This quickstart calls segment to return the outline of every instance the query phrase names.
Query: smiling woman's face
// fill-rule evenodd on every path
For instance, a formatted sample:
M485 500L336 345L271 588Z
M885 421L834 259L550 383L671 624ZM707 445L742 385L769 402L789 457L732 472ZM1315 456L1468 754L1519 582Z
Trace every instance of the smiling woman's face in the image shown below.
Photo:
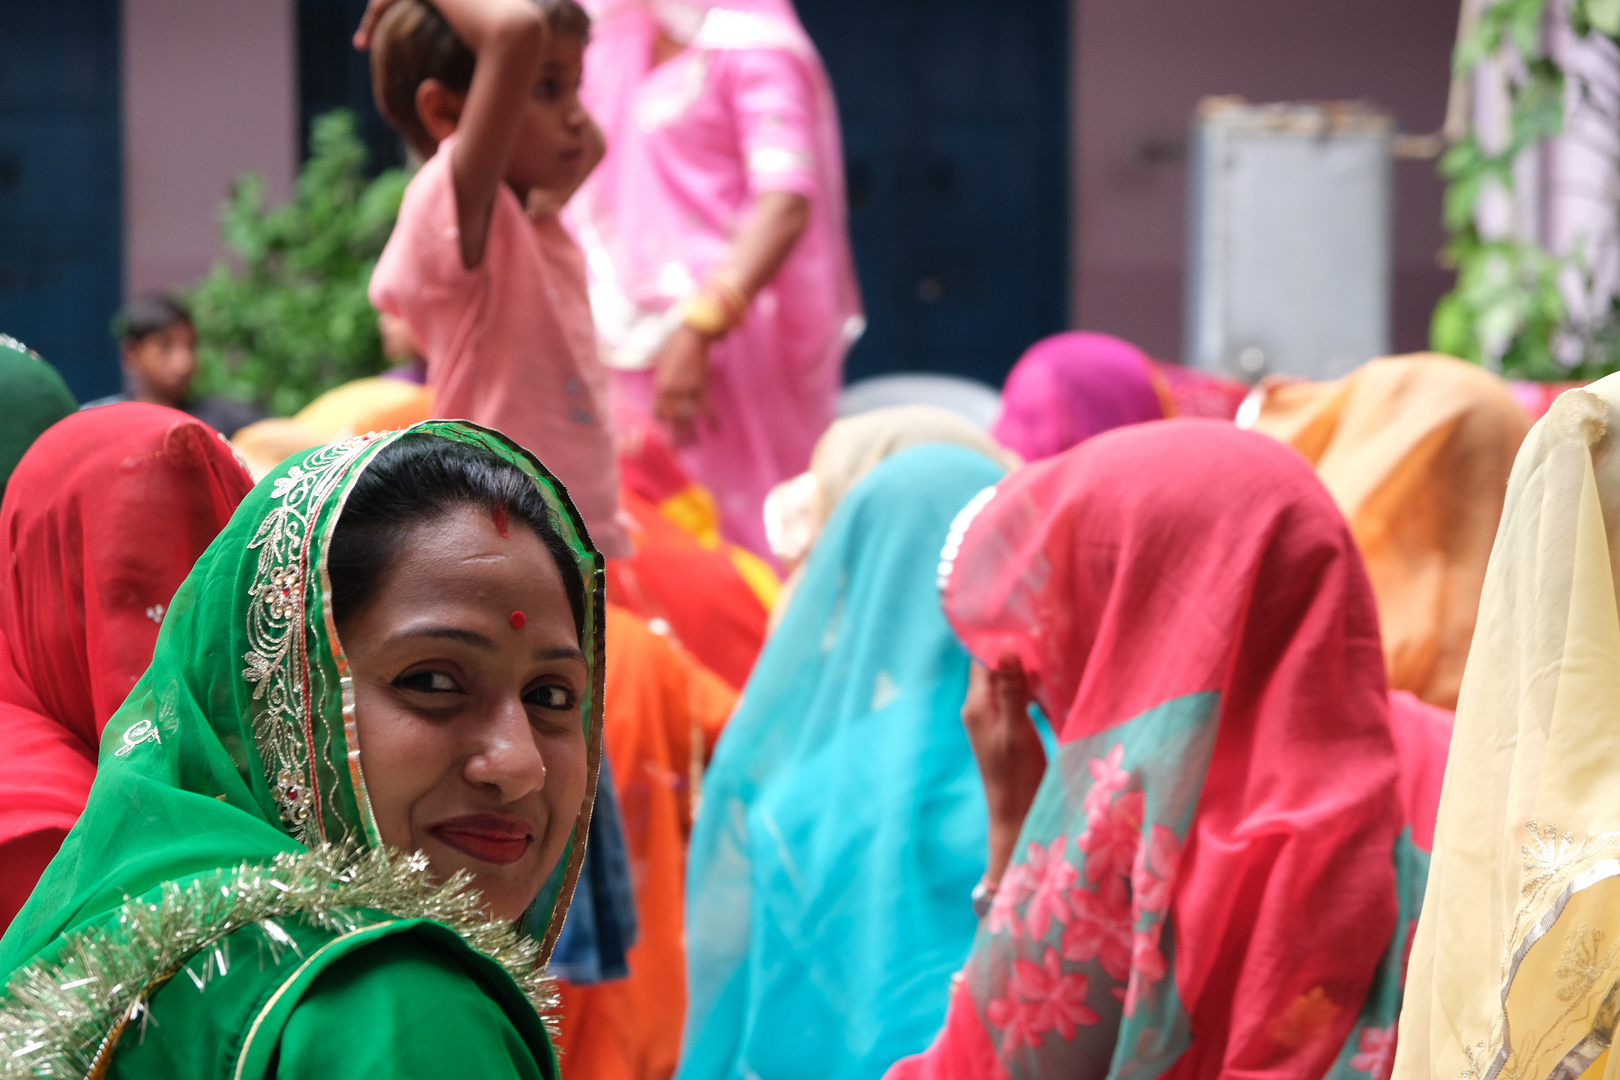
M561 856L586 794L587 756L579 709L589 678L560 571L553 557L534 533L514 518L504 538L487 510L460 505L439 518L412 528L368 601L337 628L353 675L356 725L365 781L383 843L404 851L422 850L439 879L467 869L497 918L516 920L532 902Z

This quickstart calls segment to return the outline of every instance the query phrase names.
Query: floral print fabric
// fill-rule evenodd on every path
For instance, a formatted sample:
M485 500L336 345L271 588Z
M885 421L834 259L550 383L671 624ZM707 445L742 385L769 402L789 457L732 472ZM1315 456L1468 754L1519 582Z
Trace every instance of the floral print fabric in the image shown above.
M1392 725L1372 591L1344 519L1300 456L1264 437L1213 421L1176 419L1113 430L1009 476L956 523L940 565L945 611L971 653L985 663L1018 656L1058 740L1041 789L1024 823L997 916L982 925L945 1025L930 1050L890 1069L895 1080L1105 1077L1134 1080L1322 1080L1351 1046L1376 1050L1391 955L1399 975L1396 844L1403 827L1403 767Z
M1171 701L1118 728L1061 747L1025 822L1025 837L1052 836L1048 841L1022 838L980 934L997 940L975 951L966 978L1010 1078L1067 1075L1084 1062L1111 1055L1111 1046L1157 1047L1153 1057L1166 1063L1186 1044L1187 1022L1171 982L1169 903L1187 830L1209 760L1218 695L1206 692Z

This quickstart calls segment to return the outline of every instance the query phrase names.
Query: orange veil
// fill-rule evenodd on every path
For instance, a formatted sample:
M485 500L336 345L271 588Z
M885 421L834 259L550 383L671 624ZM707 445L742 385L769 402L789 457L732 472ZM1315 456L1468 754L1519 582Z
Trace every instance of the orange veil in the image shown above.
M737 699L735 691L628 610L609 602L606 621L608 668L605 696L604 745L614 771L635 892L640 937L628 954L630 973L627 979L581 987L561 985L561 1031L557 1043L565 1074L593 1080L661 1080L675 1073L685 1009L684 895L687 843L695 810L696 782L716 738Z
M1349 522L1376 594L1390 688L1409 691L1433 705L1454 709L1475 624L1486 566L1499 522L1514 457L1529 428L1529 418L1504 381L1474 365L1435 353L1375 359L1341 381L1273 386L1264 392L1253 428L1290 444L1310 462Z

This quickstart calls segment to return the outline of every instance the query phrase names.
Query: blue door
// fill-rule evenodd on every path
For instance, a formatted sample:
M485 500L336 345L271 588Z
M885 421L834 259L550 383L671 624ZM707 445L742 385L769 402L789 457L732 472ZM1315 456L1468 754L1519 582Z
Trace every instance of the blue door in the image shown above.
M869 327L846 364L846 381L894 371L934 371L969 376L998 386L1017 356L1036 339L1064 328L1068 234L1066 164L1067 40L1066 0L798 0L799 15L824 58L838 99L845 146L851 232Z
M369 150L368 173L372 175L404 163L403 142L386 121L375 104L371 84L369 55L353 48L352 37L366 8L366 0L297 0L298 69L301 155L306 161L309 153L308 137L315 117L334 108L348 108L355 116L357 133Z
M25 342L54 363L80 401L113 392L121 386L116 350L109 324L121 301L122 211L118 0L8 0L0 5L0 330Z

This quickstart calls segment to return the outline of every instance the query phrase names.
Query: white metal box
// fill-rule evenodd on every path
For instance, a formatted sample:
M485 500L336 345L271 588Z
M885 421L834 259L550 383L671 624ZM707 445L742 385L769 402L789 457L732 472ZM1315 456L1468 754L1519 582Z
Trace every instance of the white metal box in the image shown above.
M1252 381L1273 372L1324 380L1340 377L1363 362L1388 353L1392 270L1392 206L1391 123L1388 116L1360 103L1248 104L1239 99L1209 98L1200 104L1191 152L1186 363Z

